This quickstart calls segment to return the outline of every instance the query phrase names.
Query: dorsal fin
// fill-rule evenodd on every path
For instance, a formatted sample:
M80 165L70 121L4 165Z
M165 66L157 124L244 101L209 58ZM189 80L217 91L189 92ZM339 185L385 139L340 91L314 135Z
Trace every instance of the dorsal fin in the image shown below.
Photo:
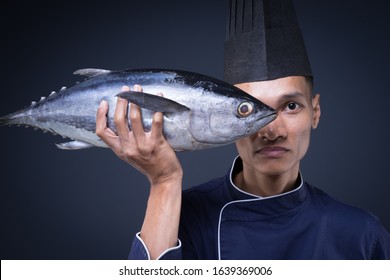
M87 68L83 69L79 69L72 73L78 75L86 76L89 78L90 78L102 75L107 74L113 71L109 70L101 69L90 68Z

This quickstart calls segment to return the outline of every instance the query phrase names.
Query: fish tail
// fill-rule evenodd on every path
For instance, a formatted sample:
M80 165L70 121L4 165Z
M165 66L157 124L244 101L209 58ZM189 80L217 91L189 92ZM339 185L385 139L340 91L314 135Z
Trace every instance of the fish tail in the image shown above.
M10 125L14 124L14 120L11 115L5 115L7 116L0 117L0 126Z
M4 126L9 125L7 126L16 125L21 125L26 124L25 117L20 111L18 112L13 113L3 116L4 117L0 117L0 126Z

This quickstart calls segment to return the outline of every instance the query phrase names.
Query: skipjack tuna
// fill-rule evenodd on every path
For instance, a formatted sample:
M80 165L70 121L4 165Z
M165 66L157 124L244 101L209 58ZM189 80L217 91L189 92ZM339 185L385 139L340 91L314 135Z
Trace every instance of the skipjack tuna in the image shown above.
M145 131L150 131L153 113L157 111L164 113L163 133L172 148L177 151L201 149L223 145L233 142L239 138L253 134L276 118L276 111L250 95L239 89L222 81L200 74L185 71L153 69L113 71L97 69L82 69L73 72L88 78L68 88L63 88L58 92L54 92L46 98L42 97L40 101L32 103L30 107L24 109L0 118L0 125L25 125L40 129L72 139L71 142L57 144L58 148L72 150L93 147L107 147L105 143L95 134L97 109L102 99L107 101L110 109L107 118L107 126L116 132L113 119L118 95L140 106L142 111L142 118ZM145 92L120 92L121 86L140 84ZM164 97L157 95L160 91Z

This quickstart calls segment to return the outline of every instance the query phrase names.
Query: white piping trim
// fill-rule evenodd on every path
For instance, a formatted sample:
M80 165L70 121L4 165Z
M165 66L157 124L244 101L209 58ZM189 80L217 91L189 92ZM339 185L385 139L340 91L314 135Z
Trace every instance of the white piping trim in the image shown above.
M234 203L245 202L259 200L261 200L261 198L252 198L254 199L250 199L242 200L232 201L228 203L223 206L220 212L218 226L218 259L221 260L221 252L220 243L221 245L220 238L220 233L221 223L222 213L227 206Z
M301 180L300 185L296 188L290 191L283 193L275 195L264 197L252 194L242 190L234 184L232 178L234 166L236 162L236 160L240 157L238 156L234 159L230 172L230 182L235 189L240 192L247 195L257 199L269 199L274 198L292 193L299 190L303 185L304 179L303 181L303 177L300 171L299 170L299 175Z
M233 182L232 178L232 174L234 167L235 163L239 156L237 156L234 160L231 168L230 175L230 182L234 188L238 190L238 191L251 196L254 198L251 198L240 200L231 201L226 204L221 208L219 216L218 227L218 259L221 260L220 230L221 226L221 222L222 214L225 208L230 205L236 203L249 202L259 200L264 200L278 197L286 195L294 192L299 190L303 185L304 180L303 179L301 172L299 170L299 174L301 179L301 184L296 188L288 192L276 195L265 197L254 195L244 191L237 187Z
M166 249L165 251L160 254L156 260L158 260L165 254L173 250L178 249L182 246L180 239L178 239L178 245L174 247ZM147 254L148 260L151 260L149 251L148 250L146 245L140 236L140 232L139 231L136 235L136 238L140 241L144 248Z
M140 232L139 231L136 235L136 238L140 241L144 248L147 254L148 260L152 259L150 258L150 254L146 246L146 245L140 236Z
M178 239L178 244L177 246L166 249L165 251L160 254L160 256L155 260L158 260L165 254L169 252L180 248L182 244L181 243L180 239Z

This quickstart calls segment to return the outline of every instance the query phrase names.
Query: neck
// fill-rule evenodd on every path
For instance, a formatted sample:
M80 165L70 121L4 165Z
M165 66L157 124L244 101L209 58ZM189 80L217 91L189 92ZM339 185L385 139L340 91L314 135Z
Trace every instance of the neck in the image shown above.
M242 190L251 194L264 197L278 195L292 190L298 186L299 182L299 166L296 167L282 174L274 175L262 174L248 168L244 166L243 170L236 175L233 179L234 183L238 187Z

